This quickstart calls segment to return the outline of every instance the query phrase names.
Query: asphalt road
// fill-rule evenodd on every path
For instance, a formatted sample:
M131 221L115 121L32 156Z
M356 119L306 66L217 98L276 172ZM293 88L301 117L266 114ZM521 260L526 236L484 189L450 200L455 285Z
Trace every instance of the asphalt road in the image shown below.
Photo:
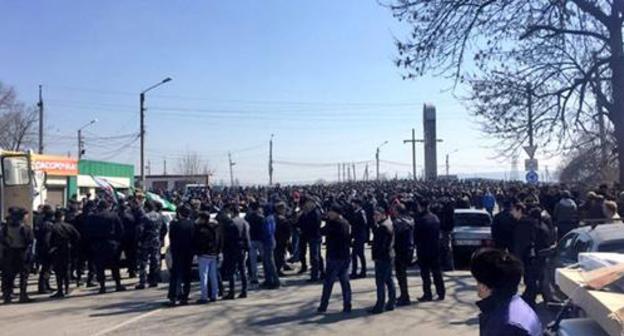
M49 299L45 296L33 296L37 301L29 304L0 305L0 334L5 335L130 335L332 335L399 335L414 334L444 336L478 335L475 283L468 272L464 271L446 272L445 277L448 292L446 301L416 304L379 315L370 315L365 311L375 302L375 286L373 277L352 281L353 297L353 313L343 315L340 286L336 282L328 313L321 315L316 313L322 286L318 284L307 284L303 276L293 276L285 278L281 289L272 291L252 290L246 300L220 301L206 305L194 305L172 308L164 308L167 286L140 291L132 290L135 280L131 279L123 280L130 289L126 292L97 295L95 289L75 289L69 298L58 300ZM421 295L421 282L417 270L413 270L409 277L410 293L414 299ZM195 283L192 292L192 300L198 298L198 289Z

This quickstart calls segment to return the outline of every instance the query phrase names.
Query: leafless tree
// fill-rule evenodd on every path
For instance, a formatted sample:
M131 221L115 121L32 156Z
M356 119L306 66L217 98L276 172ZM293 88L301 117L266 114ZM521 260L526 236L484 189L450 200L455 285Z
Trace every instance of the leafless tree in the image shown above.
M206 166L204 165L200 156L195 152L188 152L178 160L178 173L185 175L198 175L202 174L202 172L206 170Z
M408 37L397 40L398 54L397 65L405 70L404 78L413 78L429 73L450 75L458 84L467 83L470 89L467 99L473 112L483 123L485 132L501 139L501 150L507 152L522 145L527 136L527 101L529 84L532 92L534 115L534 129L541 144L555 143L564 149L579 138L579 133L589 133L597 118L596 105L601 105L613 126L618 155L618 166L624 167L624 43L622 32L624 17L624 0L395 0L388 5L396 18L411 25L412 30ZM619 170L619 180L624 183L624 169Z
M0 148L8 150L19 151L34 146L35 142L34 132L34 128L38 120L37 110L33 107L29 107L17 100L15 90L11 87L6 87L0 81Z

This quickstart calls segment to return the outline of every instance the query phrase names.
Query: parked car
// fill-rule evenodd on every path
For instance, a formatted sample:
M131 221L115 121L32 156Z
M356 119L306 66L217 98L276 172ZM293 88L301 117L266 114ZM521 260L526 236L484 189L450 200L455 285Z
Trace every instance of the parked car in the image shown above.
M553 247L539 252L541 256L546 257L546 269L544 283L544 291L547 296L546 300L551 303L556 303L565 300L566 296L559 290L555 284L555 273L557 268L564 268L578 263L579 254L587 252L605 252L624 253L624 224L619 223L617 224L607 224L599 225L594 228L587 226L580 227L571 231L561 238L557 245Z
M452 232L452 240L453 254L456 264L469 260L472 254L477 250L484 247L493 246L493 243L491 231L492 217L486 210L480 209L456 209L454 212L454 228Z

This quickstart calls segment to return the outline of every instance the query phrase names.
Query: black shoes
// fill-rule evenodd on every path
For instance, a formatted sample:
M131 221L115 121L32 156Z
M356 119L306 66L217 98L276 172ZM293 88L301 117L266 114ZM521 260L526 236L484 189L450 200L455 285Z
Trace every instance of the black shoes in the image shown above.
M383 308L378 307L374 307L371 309L367 310L368 313L373 314L380 314L384 312Z
M98 292L100 294L104 294L106 293L106 289L105 287L101 287Z
M225 300L234 300L235 298L234 294L233 293L229 293L229 294L223 297L222 299Z
M326 312L327 310L327 308L325 307L318 307L317 309L317 313L321 314Z
M125 286L121 285L117 285L115 290L118 292L122 292L127 290Z
M196 304L203 305L203 304L207 304L208 302L208 300L204 299L198 299L196 302Z
M243 293L239 294L238 299L243 299L247 298L247 293L245 292L241 292Z
M56 294L50 296L50 298L64 298L65 296L62 292L59 292L55 293Z
M135 289L138 290L143 290L147 287L143 284L139 284L135 286Z
M432 296L428 296L427 295L423 296L419 298L418 299L419 302L429 302L433 301L433 300Z
M352 307L350 304L343 307L343 313L351 313L352 311Z
M411 303L410 299L406 299L400 298L397 301L397 302L396 306L400 307L404 306L408 306L412 304Z

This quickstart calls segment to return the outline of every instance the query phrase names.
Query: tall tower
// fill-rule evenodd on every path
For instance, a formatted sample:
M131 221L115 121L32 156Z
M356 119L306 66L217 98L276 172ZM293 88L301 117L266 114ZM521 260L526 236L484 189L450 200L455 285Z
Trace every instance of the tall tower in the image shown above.
M424 141L425 171L425 180L433 180L437 178L437 147L436 124L436 110L434 105L425 104L423 110L423 119Z

